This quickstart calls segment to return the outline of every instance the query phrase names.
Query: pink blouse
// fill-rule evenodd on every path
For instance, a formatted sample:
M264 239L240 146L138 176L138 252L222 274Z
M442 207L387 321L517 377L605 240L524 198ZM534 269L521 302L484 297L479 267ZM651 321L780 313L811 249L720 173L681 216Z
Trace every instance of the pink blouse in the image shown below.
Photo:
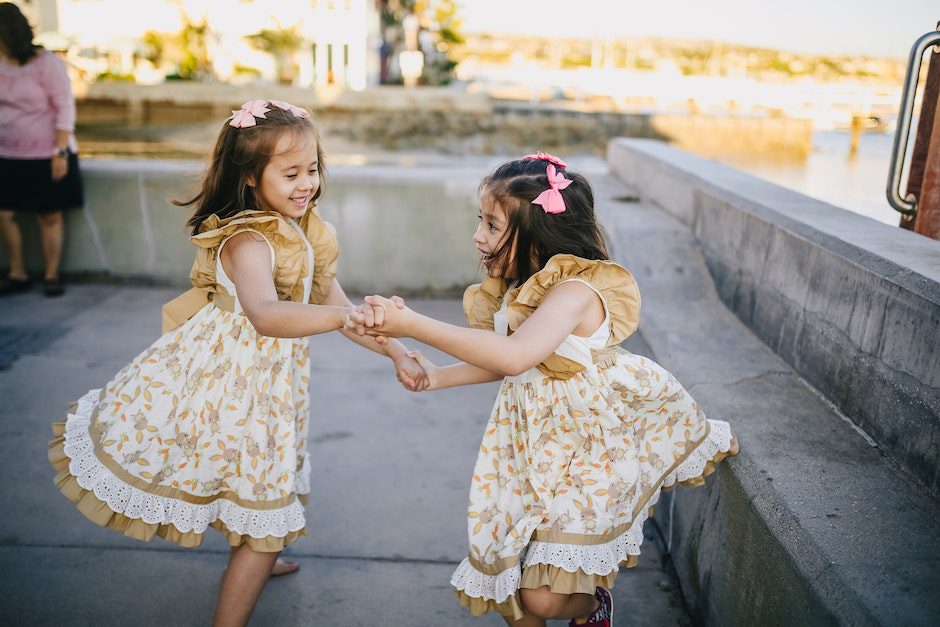
M22 66L6 59L0 60L0 157L12 159L47 159L52 157L56 151L55 130L65 130L73 134L76 114L70 84L64 65L52 52L40 50L37 55ZM75 153L78 148L73 135L69 136L69 148Z

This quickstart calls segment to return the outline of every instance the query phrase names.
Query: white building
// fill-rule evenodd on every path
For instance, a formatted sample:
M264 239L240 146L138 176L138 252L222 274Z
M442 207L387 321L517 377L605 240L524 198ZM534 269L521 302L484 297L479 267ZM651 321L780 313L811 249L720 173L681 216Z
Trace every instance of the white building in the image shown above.
M276 60L271 55L252 48L244 38L265 28L298 28L305 41L295 60L297 67L294 85L306 87L331 83L357 90L379 83L379 16L375 0L34 0L30 3L18 2L34 25L38 33L56 31L70 38L81 48L95 48L114 58L119 70L130 71L126 64L132 56L134 45L146 31L177 32L182 28L184 14L194 23L206 18L210 31L208 49L215 73L222 80L234 80L236 66L255 68L268 80L277 80Z

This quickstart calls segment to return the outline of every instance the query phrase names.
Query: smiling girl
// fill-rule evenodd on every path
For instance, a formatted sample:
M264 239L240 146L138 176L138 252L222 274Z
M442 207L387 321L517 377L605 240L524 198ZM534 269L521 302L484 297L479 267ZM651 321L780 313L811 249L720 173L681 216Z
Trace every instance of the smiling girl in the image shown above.
M618 346L638 328L640 300L636 283L628 271L610 260L594 211L591 184L556 157L539 153L503 165L480 183L480 223L472 239L489 276L465 292L464 306L471 329L456 327L399 307L402 301L371 297L346 322L366 333L413 337L463 361L440 369L413 352L426 369L431 389L502 380L474 468L468 510L469 553L450 580L459 599L474 615L498 610L509 624L519 627L544 627L546 619L568 619L572 625L612 626L614 601L609 591L621 566L635 566L643 538L643 526L662 490L680 483L699 485L717 461L738 451L728 423L709 419L676 379L652 360L627 352Z
M308 494L310 466L307 453L309 361L307 336L340 329L351 305L335 277L338 247L332 228L319 217L314 207L322 192L324 157L317 132L305 110L277 100L253 100L246 103L223 124L199 193L183 205L195 205L192 241L199 250L190 277L195 288L164 307L164 334L99 390L92 390L73 404L66 421L54 424L49 457L58 472L54 483L90 520L146 542L157 536L190 548L199 545L208 526L222 532L232 549L223 578L214 621L216 625L240 625L246 623L269 576L295 571L297 565L275 561L284 547L306 533L302 503ZM399 343L380 344L343 330L352 341L392 358L400 379L414 390L427 384L423 371Z

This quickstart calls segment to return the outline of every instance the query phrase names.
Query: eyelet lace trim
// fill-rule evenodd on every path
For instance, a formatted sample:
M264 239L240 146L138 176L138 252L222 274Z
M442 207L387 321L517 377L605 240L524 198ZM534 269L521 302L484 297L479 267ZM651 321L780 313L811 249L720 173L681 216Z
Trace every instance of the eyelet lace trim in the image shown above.
M641 555L640 546L643 540L643 526L649 515L649 511L658 501L662 489L656 491L638 514L630 528L618 537L604 544L590 545L561 544L536 541L530 542L521 561L526 567L536 564L545 564L557 567L569 572L580 570L592 575L606 575L618 571L620 563L628 560L631 555ZM496 575L487 575L479 571L465 557L452 576L451 585L469 596L502 603L518 590L521 577L521 567L517 564ZM662 481L662 488L669 488L678 483L702 476L710 462L722 453L726 453L731 449L733 440L730 427L726 422L709 420L711 428L708 437L672 472Z
M68 415L64 435L64 451L69 459L69 470L82 488L91 492L115 512L134 519L139 519L148 524L171 524L181 532L204 533L210 524L217 520L222 521L229 531L259 539L271 536L282 537L305 527L303 506L296 500L283 508L263 510L245 508L225 499L220 499L208 504L191 504L175 499L148 493L129 485L118 478L97 459L89 432L91 416L99 398L99 390L91 390L78 401L75 413ZM302 470L297 477L297 492L305 495L309 490L309 460L305 458Z

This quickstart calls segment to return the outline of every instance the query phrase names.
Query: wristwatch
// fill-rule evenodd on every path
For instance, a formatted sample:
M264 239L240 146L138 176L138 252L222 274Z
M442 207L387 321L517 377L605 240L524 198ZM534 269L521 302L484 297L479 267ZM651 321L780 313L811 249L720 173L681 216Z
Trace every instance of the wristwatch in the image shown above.
M57 149L54 154L55 157L63 158L67 158L69 154L69 153L67 148L60 148L62 149Z

